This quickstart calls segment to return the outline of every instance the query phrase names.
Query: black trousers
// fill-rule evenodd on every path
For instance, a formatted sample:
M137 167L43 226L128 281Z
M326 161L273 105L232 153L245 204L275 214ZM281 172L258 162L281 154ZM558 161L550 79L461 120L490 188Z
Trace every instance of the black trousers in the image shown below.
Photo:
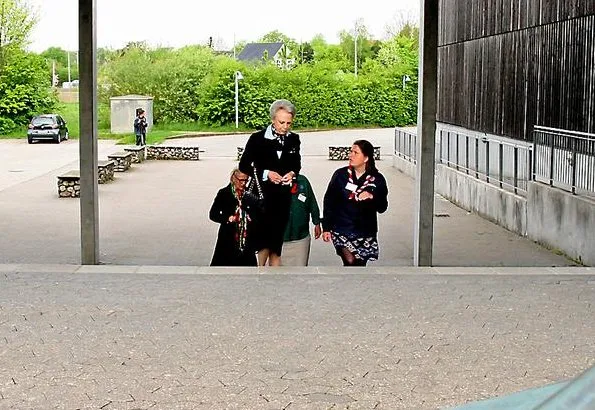
M138 146L142 146L146 145L146 134L136 134L136 145Z

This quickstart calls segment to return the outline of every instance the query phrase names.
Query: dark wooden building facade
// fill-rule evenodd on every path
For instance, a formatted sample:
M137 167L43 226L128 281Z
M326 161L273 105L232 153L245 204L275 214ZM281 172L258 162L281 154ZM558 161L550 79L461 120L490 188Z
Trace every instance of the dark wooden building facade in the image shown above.
M440 0L440 11L438 101L438 121L482 132L530 141L533 127L539 125L576 131L595 133L595 0Z

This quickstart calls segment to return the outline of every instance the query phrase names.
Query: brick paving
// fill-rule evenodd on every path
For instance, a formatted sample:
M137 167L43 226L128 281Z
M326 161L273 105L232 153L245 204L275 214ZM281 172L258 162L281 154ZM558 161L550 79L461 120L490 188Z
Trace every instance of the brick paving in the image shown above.
M0 265L0 409L19 409L429 409L443 408L575 377L595 362L595 273L591 268L493 269L443 269L381 268L340 273L340 268L267 271L199 268L35 266Z

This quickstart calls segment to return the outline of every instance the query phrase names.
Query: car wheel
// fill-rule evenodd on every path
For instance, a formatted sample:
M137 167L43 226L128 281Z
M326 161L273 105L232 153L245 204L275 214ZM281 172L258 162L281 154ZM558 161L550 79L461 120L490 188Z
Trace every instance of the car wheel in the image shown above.
M33 139L30 137L28 137L27 140L28 140L28 144L32 144L33 143Z
M61 140L61 137L59 133L57 135L56 134L55 143L60 144Z
M69 138L69 134L67 130L65 134L64 140L68 140Z

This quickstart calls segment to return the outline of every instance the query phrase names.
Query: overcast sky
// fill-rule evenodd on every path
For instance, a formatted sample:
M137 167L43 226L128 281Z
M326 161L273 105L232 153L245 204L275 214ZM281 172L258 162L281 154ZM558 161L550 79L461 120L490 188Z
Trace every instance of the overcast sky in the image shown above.
M147 41L150 45L179 47L188 44L207 44L209 36L213 37L216 47L222 49L231 49L235 37L236 41L256 41L263 35L273 30L277 30L298 41L308 41L317 34L322 34L329 43L338 43L338 32L352 29L357 19L361 19L374 38L381 39L386 35L386 26L407 19L417 22L419 11L419 0L328 0L302 0L279 2L268 0L167 0L97 0L97 34L99 47L120 48L130 41ZM30 49L37 52L56 46L69 50L76 50L78 46L78 0L29 0L29 4L38 12L39 21L31 37Z

